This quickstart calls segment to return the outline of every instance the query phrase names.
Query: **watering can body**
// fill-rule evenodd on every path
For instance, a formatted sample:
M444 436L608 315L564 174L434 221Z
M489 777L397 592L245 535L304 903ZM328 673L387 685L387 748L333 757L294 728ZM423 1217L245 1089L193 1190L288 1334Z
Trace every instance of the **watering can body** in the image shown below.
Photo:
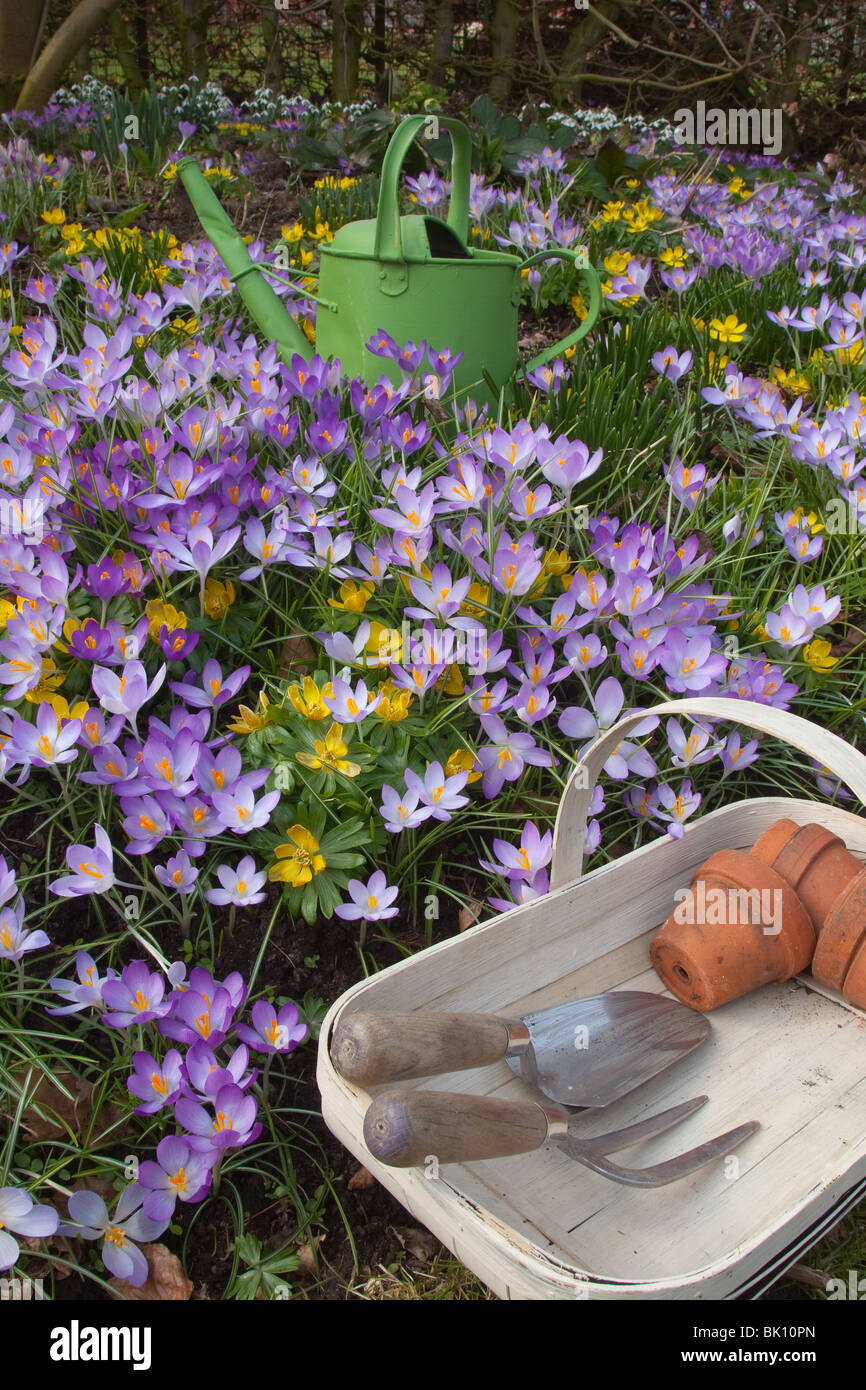
M462 354L451 378L450 392L495 410L518 364L517 332L522 270L543 259L572 259L589 290L589 313L579 328L527 364L526 370L541 366L576 343L589 331L601 308L600 280L582 253L555 246L529 259L468 246L471 135L464 123L444 116L437 119L452 139L452 191L447 220L421 215L399 215L399 182L404 158L429 117L412 115L400 123L385 153L376 219L345 224L322 250L317 296L316 353L340 360L344 373L373 381L384 374L397 384L404 378L399 363L371 352L366 345L381 331L399 346L425 341L434 354L447 348L451 355ZM193 159L181 160L178 171L204 228L222 258L259 327L277 342L285 361L298 354L308 360L314 351L250 256ZM420 375L436 377L428 363Z
M382 331L400 346L425 340L433 354L448 348L451 354L463 353L452 375L452 388L461 399L465 395L492 405L492 394L483 373L498 385L507 382L517 366L517 339L521 260L516 257L481 251L460 256L457 238L453 247L447 244L448 225L435 218L402 217L403 248L410 253L397 270L354 247L372 238L376 223L353 223L337 233L332 244L323 249L317 298L316 348L323 356L339 358L348 376L374 380L385 374L397 385L404 377L399 363L370 351L366 345ZM430 254L430 241L459 254ZM434 375L427 360L420 370L421 378Z

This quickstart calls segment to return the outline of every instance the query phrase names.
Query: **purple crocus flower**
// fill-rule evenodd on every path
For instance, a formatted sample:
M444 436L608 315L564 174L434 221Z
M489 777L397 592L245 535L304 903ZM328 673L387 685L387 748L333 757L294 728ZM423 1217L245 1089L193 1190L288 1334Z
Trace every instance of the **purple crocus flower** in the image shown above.
M146 1282L148 1275L148 1262L134 1241L151 1242L163 1233L169 1223L168 1219L156 1221L146 1216L141 1207L146 1190L134 1182L121 1193L111 1218L102 1196L86 1189L72 1193L68 1203L71 1222L60 1224L60 1234L102 1242L102 1259L107 1270L116 1277L139 1287Z
M186 1137L190 1147L201 1153L233 1147L239 1147L255 1141L261 1132L261 1124L255 1122L257 1108L255 1099L233 1084L226 1084L210 1099L214 1109L213 1115L202 1105L186 1099L179 1100L174 1108L177 1120L188 1133Z
M390 832L395 834L407 829L416 827L429 818L432 813L430 808L426 806L419 809L420 796L417 790L409 790L402 796L388 784L382 786L382 801L380 812L385 822L385 828Z
M160 1030L163 1035L187 1045L203 1041L212 1047L218 1046L224 1039L231 1027L236 1006L232 1002L229 992L220 986L211 993L203 994L192 988L181 993L179 998L174 994L161 1019ZM165 1016L171 1007L170 1016Z
M371 876L367 884L359 880L351 879L348 883L348 891L352 902L342 904L335 908L336 915L345 920L374 921L392 917L398 914L399 909L393 905L399 891L396 886L389 886L383 871L377 870Z
M143 1102L133 1111L138 1116L154 1114L166 1105L172 1104L182 1094L184 1081L181 1054L175 1049L169 1049L160 1065L149 1052L139 1051L133 1054L134 1074L128 1078L126 1085L129 1092Z
M732 773L741 770L758 760L758 739L742 744L740 734L734 730L728 737L723 747L716 750L725 769L722 775L722 780Z
M186 1075L185 1096L189 1099L197 1095L206 1099L216 1094L223 1085L234 1084L244 1091L257 1079L258 1072L254 1069L245 1074L249 1059L249 1050L244 1044L239 1045L224 1065L219 1062L213 1050L202 1041L198 1041L188 1051L184 1064Z
M487 799L491 799L497 795L505 782L514 782L520 777L526 764L549 767L553 761L550 752L539 747L531 734L527 732L510 732L500 718L495 715L481 716L482 728L491 742L478 749L477 760L483 771L482 788Z
M115 565L111 559L107 558L100 562L87 566L81 585L87 592L97 597L104 602L111 598L128 591L130 583L122 567Z
M260 999L251 1009L252 1028L242 1025L237 1025L236 1032L241 1041L256 1051L270 1054L277 1053L289 1054L307 1037L309 1030L307 1025L298 1023L298 1008L289 1001L277 1012L269 1002Z
M195 649L200 639L200 635L197 631L180 628L170 629L164 623L160 628L158 638L159 646L166 661L180 661L186 659Z
M91 678L92 687L102 707L110 713L126 716L135 733L135 718L140 708L157 693L165 678L166 666L161 667L149 684L144 666L140 661L132 660L125 665L119 674L101 666L94 667Z
M493 849L499 861L479 861L481 867L502 877L530 880L550 863L552 855L552 832L548 830L542 837L534 821L529 820L524 824L519 848L500 838L493 839Z
M701 794L693 790L691 782L688 780L682 783L679 793L667 784L661 784L658 788L658 803L655 814L658 819L667 822L667 833L674 839L681 839L684 833L683 822L697 810L702 800Z
M81 731L80 719L61 720L51 705L42 700L39 705L34 725L16 715L12 718L11 735L5 746L7 756L40 768L46 768L73 761L78 757L78 749L74 746Z
M209 1154L195 1152L186 1140L179 1136L167 1136L156 1147L156 1161L145 1161L140 1165L138 1181L145 1193L142 1208L145 1216L155 1221L167 1222L171 1218L177 1201L198 1202L206 1195L210 1185L213 1166L217 1156L216 1150Z
M15 1187L2 1187L0 1191L0 1271L12 1268L19 1256L19 1245L10 1232L27 1237L43 1238L55 1234L59 1226L59 1217L55 1209L47 1205L36 1205L29 1193Z
M201 675L201 687L195 685L196 673L192 672L181 682L170 682L170 689L183 700L185 704L198 708L218 708L234 698L249 676L252 668L247 665L239 668L224 679L220 665L215 659L209 659L204 665Z
M28 931L23 927L24 911L24 900L20 896L15 906L7 905L0 909L0 959L7 959L17 962L29 951L50 945L50 940L44 931Z
M102 1015L102 1021L112 1027L123 1028L164 1017L171 1007L169 1001L164 999L165 982L160 972L152 972L144 961L134 961L124 968L119 979L107 980L103 986L102 996L104 1005L111 1011Z
M651 359L652 366L660 375L675 383L691 368L693 361L693 355L691 351L687 350L679 354L673 346L668 346L663 350L655 353Z
M237 781L231 791L214 793L212 797L213 805L221 825L239 835L244 835L267 824L271 813L280 798L279 790L267 793L256 801L250 781L254 774L247 774L246 778Z
M71 1002L66 1006L59 1008L47 1008L45 1012L55 1017L78 1012L89 1006L97 1007L102 1005L102 987L107 979L117 979L117 972L110 968L104 978L99 976L96 964L91 956L85 951L78 951L76 957L77 982L56 977L49 980L50 988Z
M563 711L557 725L563 733L575 739L592 740L617 723L621 715L624 702L624 692L615 677L609 677L600 683L594 699L595 713L579 707L571 707ZM615 780L624 780L631 774L652 776L656 770L654 762L647 751L623 739L604 764L604 771ZM636 737L641 737L657 727L658 718L649 714L633 732Z
M215 905L249 906L265 900L266 893L261 891L267 880L266 871L256 871L255 862L252 856L243 856L235 871L225 865L220 865L216 872L222 888L208 890L205 894L206 899Z
M111 633L101 627L95 618L89 618L73 632L69 640L69 653L77 659L103 663L110 660L113 653L113 645Z
M8 866L5 857L0 856L0 906L10 901L16 895L16 872L14 868Z
M58 896L71 897L106 892L114 886L113 855L111 843L107 833L99 824L94 826L95 849L85 845L74 845L66 850L66 863L72 871L71 875L60 879L50 885L50 891Z
M679 693L703 691L724 676L727 660L724 655L713 651L710 637L701 634L691 637L678 630L672 630L668 636L661 653L660 663L667 676L667 685L671 691Z
M442 821L450 820L452 811L468 804L469 797L458 795L467 782L468 772L461 772L449 777L445 775L441 763L435 762L428 766L422 779L411 769L407 768L404 773L404 779L409 792L416 792L422 805L428 807L433 818Z
M154 872L157 878L162 884L180 895L188 895L194 890L199 871L191 862L187 851L181 850L167 861L165 866L155 865Z

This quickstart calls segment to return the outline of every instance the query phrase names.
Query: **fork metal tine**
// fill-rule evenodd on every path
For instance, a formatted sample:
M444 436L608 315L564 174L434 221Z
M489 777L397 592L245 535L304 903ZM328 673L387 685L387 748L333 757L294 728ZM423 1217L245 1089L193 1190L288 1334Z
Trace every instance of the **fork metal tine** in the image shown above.
M727 1154L760 1128L759 1122L751 1121L671 1159L642 1169L623 1167L612 1162L604 1156L604 1152L591 1147L595 1141L558 1140L559 1145L575 1160L613 1181L629 1186L645 1188L663 1186L687 1176L719 1157Z

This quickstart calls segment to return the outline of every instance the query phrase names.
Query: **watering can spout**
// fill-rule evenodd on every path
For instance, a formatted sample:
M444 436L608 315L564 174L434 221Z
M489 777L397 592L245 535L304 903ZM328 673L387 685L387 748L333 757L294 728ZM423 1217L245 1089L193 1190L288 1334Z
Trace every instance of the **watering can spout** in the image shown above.
M256 324L269 339L276 341L282 360L289 366L293 356L299 355L308 362L314 351L302 331L290 316L286 306L251 258L245 242L236 229L205 178L195 159L188 156L178 162L178 173L204 231L221 258Z

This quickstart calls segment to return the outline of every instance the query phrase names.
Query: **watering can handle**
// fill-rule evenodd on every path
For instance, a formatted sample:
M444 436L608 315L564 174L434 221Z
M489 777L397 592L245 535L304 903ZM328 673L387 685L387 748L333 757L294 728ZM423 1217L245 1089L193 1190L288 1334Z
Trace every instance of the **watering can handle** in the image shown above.
M375 232L374 255L377 260L394 263L404 261L403 255L398 196L400 174L404 160L417 134L432 118L428 116L412 116L404 119L395 132L388 146L383 163ZM437 116L438 124L449 131L452 142L452 189L447 224L465 246L468 234L469 200L469 179L471 159L471 137L468 129L459 119Z
M695 719L708 718L740 724L767 735L774 736L814 758L818 758L827 769L838 777L866 804L866 757L838 736L798 715L754 701L714 696L698 696L661 703L625 716L596 739L576 764L566 785L555 824L550 882L553 890L580 879L584 849L584 833L593 789L605 763L619 743L651 716L688 715Z
M521 268L525 269L542 260L565 257L574 261L580 273L585 276L589 286L590 302L588 313L578 329L534 358L522 369L523 374L541 367L581 340L589 331L596 321L601 308L602 296L600 279L594 268L587 263L585 252L553 247L541 252L524 261Z

